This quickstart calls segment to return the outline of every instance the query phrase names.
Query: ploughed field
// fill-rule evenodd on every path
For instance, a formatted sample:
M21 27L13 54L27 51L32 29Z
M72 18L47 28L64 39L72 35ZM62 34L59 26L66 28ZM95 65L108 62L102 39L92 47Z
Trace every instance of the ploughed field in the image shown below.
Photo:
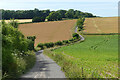
M85 28L84 33L118 33L118 17L105 17L101 18L86 18L84 25L85 26L84 30Z
M58 62L65 70L68 77L74 77L72 78L78 77L95 78L114 78L118 77L118 35L98 35L100 36L92 35L86 35L85 38L86 40L84 42L80 43L75 43L74 45L66 46L63 47L55 50L53 52L52 57L54 57L53 59L55 59L55 57L53 55L56 55L56 58ZM64 63L64 60L61 60L61 56L64 56L65 61L67 60L68 62L66 63ZM70 67L70 69L66 68L66 66ZM72 62L69 64L67 63L70 62ZM66 71L67 70L69 71Z
M19 30L26 36L36 36L35 46L39 43L54 42L63 40L67 40L71 38L72 38L72 31L71 31L74 26L75 26L76 20L65 20L63 21L56 21L46 22L36 23L22 24L19 25Z

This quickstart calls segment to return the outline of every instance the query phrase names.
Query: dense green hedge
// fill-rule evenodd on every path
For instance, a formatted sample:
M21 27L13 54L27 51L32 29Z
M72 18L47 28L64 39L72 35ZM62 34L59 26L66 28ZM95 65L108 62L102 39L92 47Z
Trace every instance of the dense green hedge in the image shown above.
M77 22L78 31L79 31L83 30L84 26L83 27L85 19L86 18L82 17L78 19Z
M47 46L45 47L49 48L54 46L54 43L52 42L48 43L45 43L44 46Z
M63 45L62 41L58 41L54 43L56 44L54 45Z

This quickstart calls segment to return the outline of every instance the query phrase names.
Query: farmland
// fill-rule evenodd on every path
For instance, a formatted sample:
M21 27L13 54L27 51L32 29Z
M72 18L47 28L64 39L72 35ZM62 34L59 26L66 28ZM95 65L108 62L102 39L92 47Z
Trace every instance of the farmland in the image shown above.
M105 17L103 18L86 18L84 25L85 23L84 27L85 26L84 30L85 28L84 33L118 33L118 17Z
M112 9L116 6L111 3L103 2L99 3L92 1L93 2L67 1L56 1L58 2L50 1L43 1L39 0L37 1L18 1L16 2L12 1L12 5L11 3L5 6L5 1L3 1L3 7L0 11L1 17L0 15L1 37L2 46L1 44L2 58L2 67L1 65L2 73L0 79L4 80L35 79L49 78L60 79L64 78L68 80L87 80L85 79L100 80L104 79L110 80L115 78L118 79L120 75L119 72L119 54L118 56L119 50L118 48L119 44L118 37L119 39L119 32L118 25L119 21L117 16L115 10L111 13ZM103 3L102 8L108 6L106 10L104 9L100 9ZM86 9L95 13L89 13ZM107 17L108 16L115 16L117 17ZM105 15L106 17L101 17ZM85 12L81 11L84 10ZM68 7L73 7L71 8Z
M44 50L44 53L53 59L61 66L67 77L72 78L84 78L82 77L89 78L117 78L118 76L118 35L82 35L85 37L85 41L78 43L73 44L68 46L64 46L60 48L56 49L49 50L49 49ZM63 21L53 21L37 23L21 24L19 26L19 30L26 36L31 36L35 35L36 36L35 47L38 43L55 42L61 40L67 40L71 38L72 36L71 37L73 27L75 26L76 20L65 20ZM107 18L86 18L84 28L84 33L118 33L117 17L111 17Z
M30 22L32 22L32 19L17 19L15 20L19 22L18 23ZM7 21L7 23L11 21L9 20L5 20L6 23ZM1 23L1 19L0 21Z
M67 77L72 78L109 78L117 78L118 76L118 35L83 35L85 39L85 41L84 42L76 43L72 45L62 47L57 49L47 50L44 51L44 54L46 54L50 57L54 59L62 68L62 69L66 74ZM84 33L93 33L93 34L97 33L101 34L102 33L118 33L117 17L109 17L107 18L86 18L84 28Z
M44 51L44 53L48 55L55 60L58 64L62 66L63 71L67 72L66 73L66 76L72 78L78 77L95 78L114 78L118 76L117 72L118 70L118 36L116 35L105 35L101 36L91 35L87 35L85 36L86 40L85 41L81 43L77 43L73 45L63 47L55 50L51 52L47 51ZM49 54L50 53L52 54Z
M36 37L35 45L36 45L41 42L42 43L51 42L55 42L61 40L67 40L71 38L72 36L71 37L72 32L71 29L75 26L76 20L63 20L65 21L60 21L46 22L36 23L24 24L20 24L19 26L19 30L26 36L31 36L35 35Z

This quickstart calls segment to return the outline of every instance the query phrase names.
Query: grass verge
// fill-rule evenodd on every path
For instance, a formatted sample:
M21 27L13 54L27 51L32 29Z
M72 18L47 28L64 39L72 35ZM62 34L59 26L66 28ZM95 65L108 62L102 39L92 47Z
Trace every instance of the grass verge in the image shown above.
M48 56L54 60L54 62L55 60L57 64L61 66L62 71L66 73L64 74L69 78L78 78L83 77L82 72L83 71L78 70L79 68L75 65L73 65L73 61L72 63L73 57L72 60L70 56L65 56L67 55L59 53L57 54L54 53L50 50L44 50L44 54ZM80 76L81 73L82 76Z

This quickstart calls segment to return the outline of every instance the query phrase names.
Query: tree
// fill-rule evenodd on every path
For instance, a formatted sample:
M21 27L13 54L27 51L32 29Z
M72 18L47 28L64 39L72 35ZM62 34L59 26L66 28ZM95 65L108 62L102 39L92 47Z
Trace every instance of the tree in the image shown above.
M47 16L51 14L51 12L55 12L59 13L60 16L61 14L61 18L59 19L64 18L79 18L79 16L88 17L96 17L92 15L94 14L89 13L85 13L78 10L69 9L68 11L64 10L53 11L47 10L40 10L36 8L33 10L15 10L17 11L13 10L3 10L2 8L2 18L5 19L12 19L10 18L19 19L32 19L34 17L42 17L46 18Z
M58 41L54 43L56 44L54 45L62 45L64 44L60 41Z
M65 14L66 18L74 18L74 10L73 9L69 9Z
M44 22L45 21L45 17L34 17L32 20L32 22Z
M81 15L80 16L81 11L75 10L75 13L74 18L76 19L80 17Z
M53 11L55 12L52 12L48 15L50 16L45 17L49 20L47 21L53 21L62 20L62 15L61 17L60 13Z
M64 10L59 10L56 12L60 13L61 17L64 18L65 18L65 13L68 11Z
M18 22L13 19L11 19L9 24L15 28L18 28L18 24L19 26Z

